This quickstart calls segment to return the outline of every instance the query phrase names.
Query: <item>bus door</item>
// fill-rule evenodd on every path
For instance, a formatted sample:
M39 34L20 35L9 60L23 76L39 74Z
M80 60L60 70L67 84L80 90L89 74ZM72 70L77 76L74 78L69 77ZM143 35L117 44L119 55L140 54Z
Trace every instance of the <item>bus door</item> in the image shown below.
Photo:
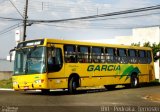
M63 78L64 76L64 67L62 55L63 53L62 54L62 49L63 47L59 45L57 45L51 46L53 45L48 45L47 50L47 61L48 77L50 79L54 79Z

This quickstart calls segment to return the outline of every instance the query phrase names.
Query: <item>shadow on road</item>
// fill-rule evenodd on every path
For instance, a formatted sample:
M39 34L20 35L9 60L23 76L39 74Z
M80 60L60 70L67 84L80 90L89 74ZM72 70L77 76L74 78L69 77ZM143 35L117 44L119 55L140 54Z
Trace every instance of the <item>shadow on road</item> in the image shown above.
M146 83L140 84L140 87L149 87L156 86L160 86L160 83L158 82L152 82L150 83Z
M78 90L77 93L73 94L70 94L67 90L51 91L47 93L43 93L40 91L27 91L22 93L22 94L31 95L44 95L53 96L72 95L87 94L97 93L104 92L115 91L127 89L132 89L134 88L130 88L123 86L118 87L114 88L116 89L108 90L104 88L92 89L88 89ZM160 83L147 83L143 84L140 84L140 87L139 88L149 87L156 86L160 86Z
M66 90L52 91L51 91L47 93L43 93L39 91L28 91L24 93L22 93L27 95L29 94L30 95L43 95L54 96L58 96L71 95L77 95L81 94L94 93L101 92L105 92L108 90L104 89L91 89L93 90L87 89L89 90L78 90L77 93L73 94L71 94Z
M32 95L42 95L55 96L59 96L70 95L74 95L87 94L98 93L103 92L107 92L116 90L117 91L122 89L124 88L116 88L112 90L108 90L103 88L101 89L89 89L77 90L77 93L73 94L71 94L66 90L62 91L64 90L59 91L61 90L57 91L51 91L47 93L43 93L40 91L26 91L24 94L24 92L21 94Z

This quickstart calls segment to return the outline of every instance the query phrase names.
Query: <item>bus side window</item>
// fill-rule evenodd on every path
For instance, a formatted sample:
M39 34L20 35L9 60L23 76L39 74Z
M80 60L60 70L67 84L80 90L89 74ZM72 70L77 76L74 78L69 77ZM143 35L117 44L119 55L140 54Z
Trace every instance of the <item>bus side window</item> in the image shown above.
M55 57L55 64L58 65L62 65L62 61L63 63L62 58L62 52L60 48L56 48Z
M129 49L128 51L128 55L129 63L137 63L138 61L137 62L136 50L132 49Z
M105 63L105 57L104 48L102 49L101 58L101 62L104 63Z
M124 49L117 49L117 56L118 54L117 61L120 63L128 63L127 51L126 53L126 51L128 50Z
M152 61L151 52L152 51L147 51L147 59L149 65Z
M97 47L92 47L92 61L96 63L100 63L101 61L101 56L103 52L103 48Z
M64 51L65 55L64 53L65 62L68 63L75 63L76 61L76 46L74 45L64 45Z
M105 48L105 52L106 60L107 63L116 63L116 57L115 59L116 53L116 49L114 48Z
M78 51L77 58L78 62L83 63L88 63L89 61L89 59L90 47L86 46L78 46Z
M145 64L147 62L146 58L146 54L144 50L139 50L138 53L139 63L141 64Z

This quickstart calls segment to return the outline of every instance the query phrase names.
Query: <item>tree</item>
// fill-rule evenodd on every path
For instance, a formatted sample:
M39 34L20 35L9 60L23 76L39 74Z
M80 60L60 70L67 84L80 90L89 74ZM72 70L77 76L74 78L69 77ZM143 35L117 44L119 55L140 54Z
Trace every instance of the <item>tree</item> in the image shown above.
M143 42L143 47L151 47L151 45L149 41L144 43Z
M131 43L131 46L140 46L140 42L136 43Z

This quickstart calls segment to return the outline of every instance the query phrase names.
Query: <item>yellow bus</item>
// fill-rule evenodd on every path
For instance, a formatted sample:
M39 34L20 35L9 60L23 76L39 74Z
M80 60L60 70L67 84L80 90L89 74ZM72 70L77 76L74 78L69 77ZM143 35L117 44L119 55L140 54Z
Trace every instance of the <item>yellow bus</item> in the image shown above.
M46 92L52 89L67 89L71 93L75 93L79 87L86 87L103 86L108 89L112 89L117 85L129 85L132 87L138 87L140 83L144 83L149 82L155 79L154 71L154 67L153 56L151 48L143 47L130 46L118 45L107 44L93 43L76 41L62 40L45 38L43 39L39 39L26 41L19 43L15 49L16 53L15 56L14 69L14 73L12 77L14 90L35 90L39 89L43 92Z

